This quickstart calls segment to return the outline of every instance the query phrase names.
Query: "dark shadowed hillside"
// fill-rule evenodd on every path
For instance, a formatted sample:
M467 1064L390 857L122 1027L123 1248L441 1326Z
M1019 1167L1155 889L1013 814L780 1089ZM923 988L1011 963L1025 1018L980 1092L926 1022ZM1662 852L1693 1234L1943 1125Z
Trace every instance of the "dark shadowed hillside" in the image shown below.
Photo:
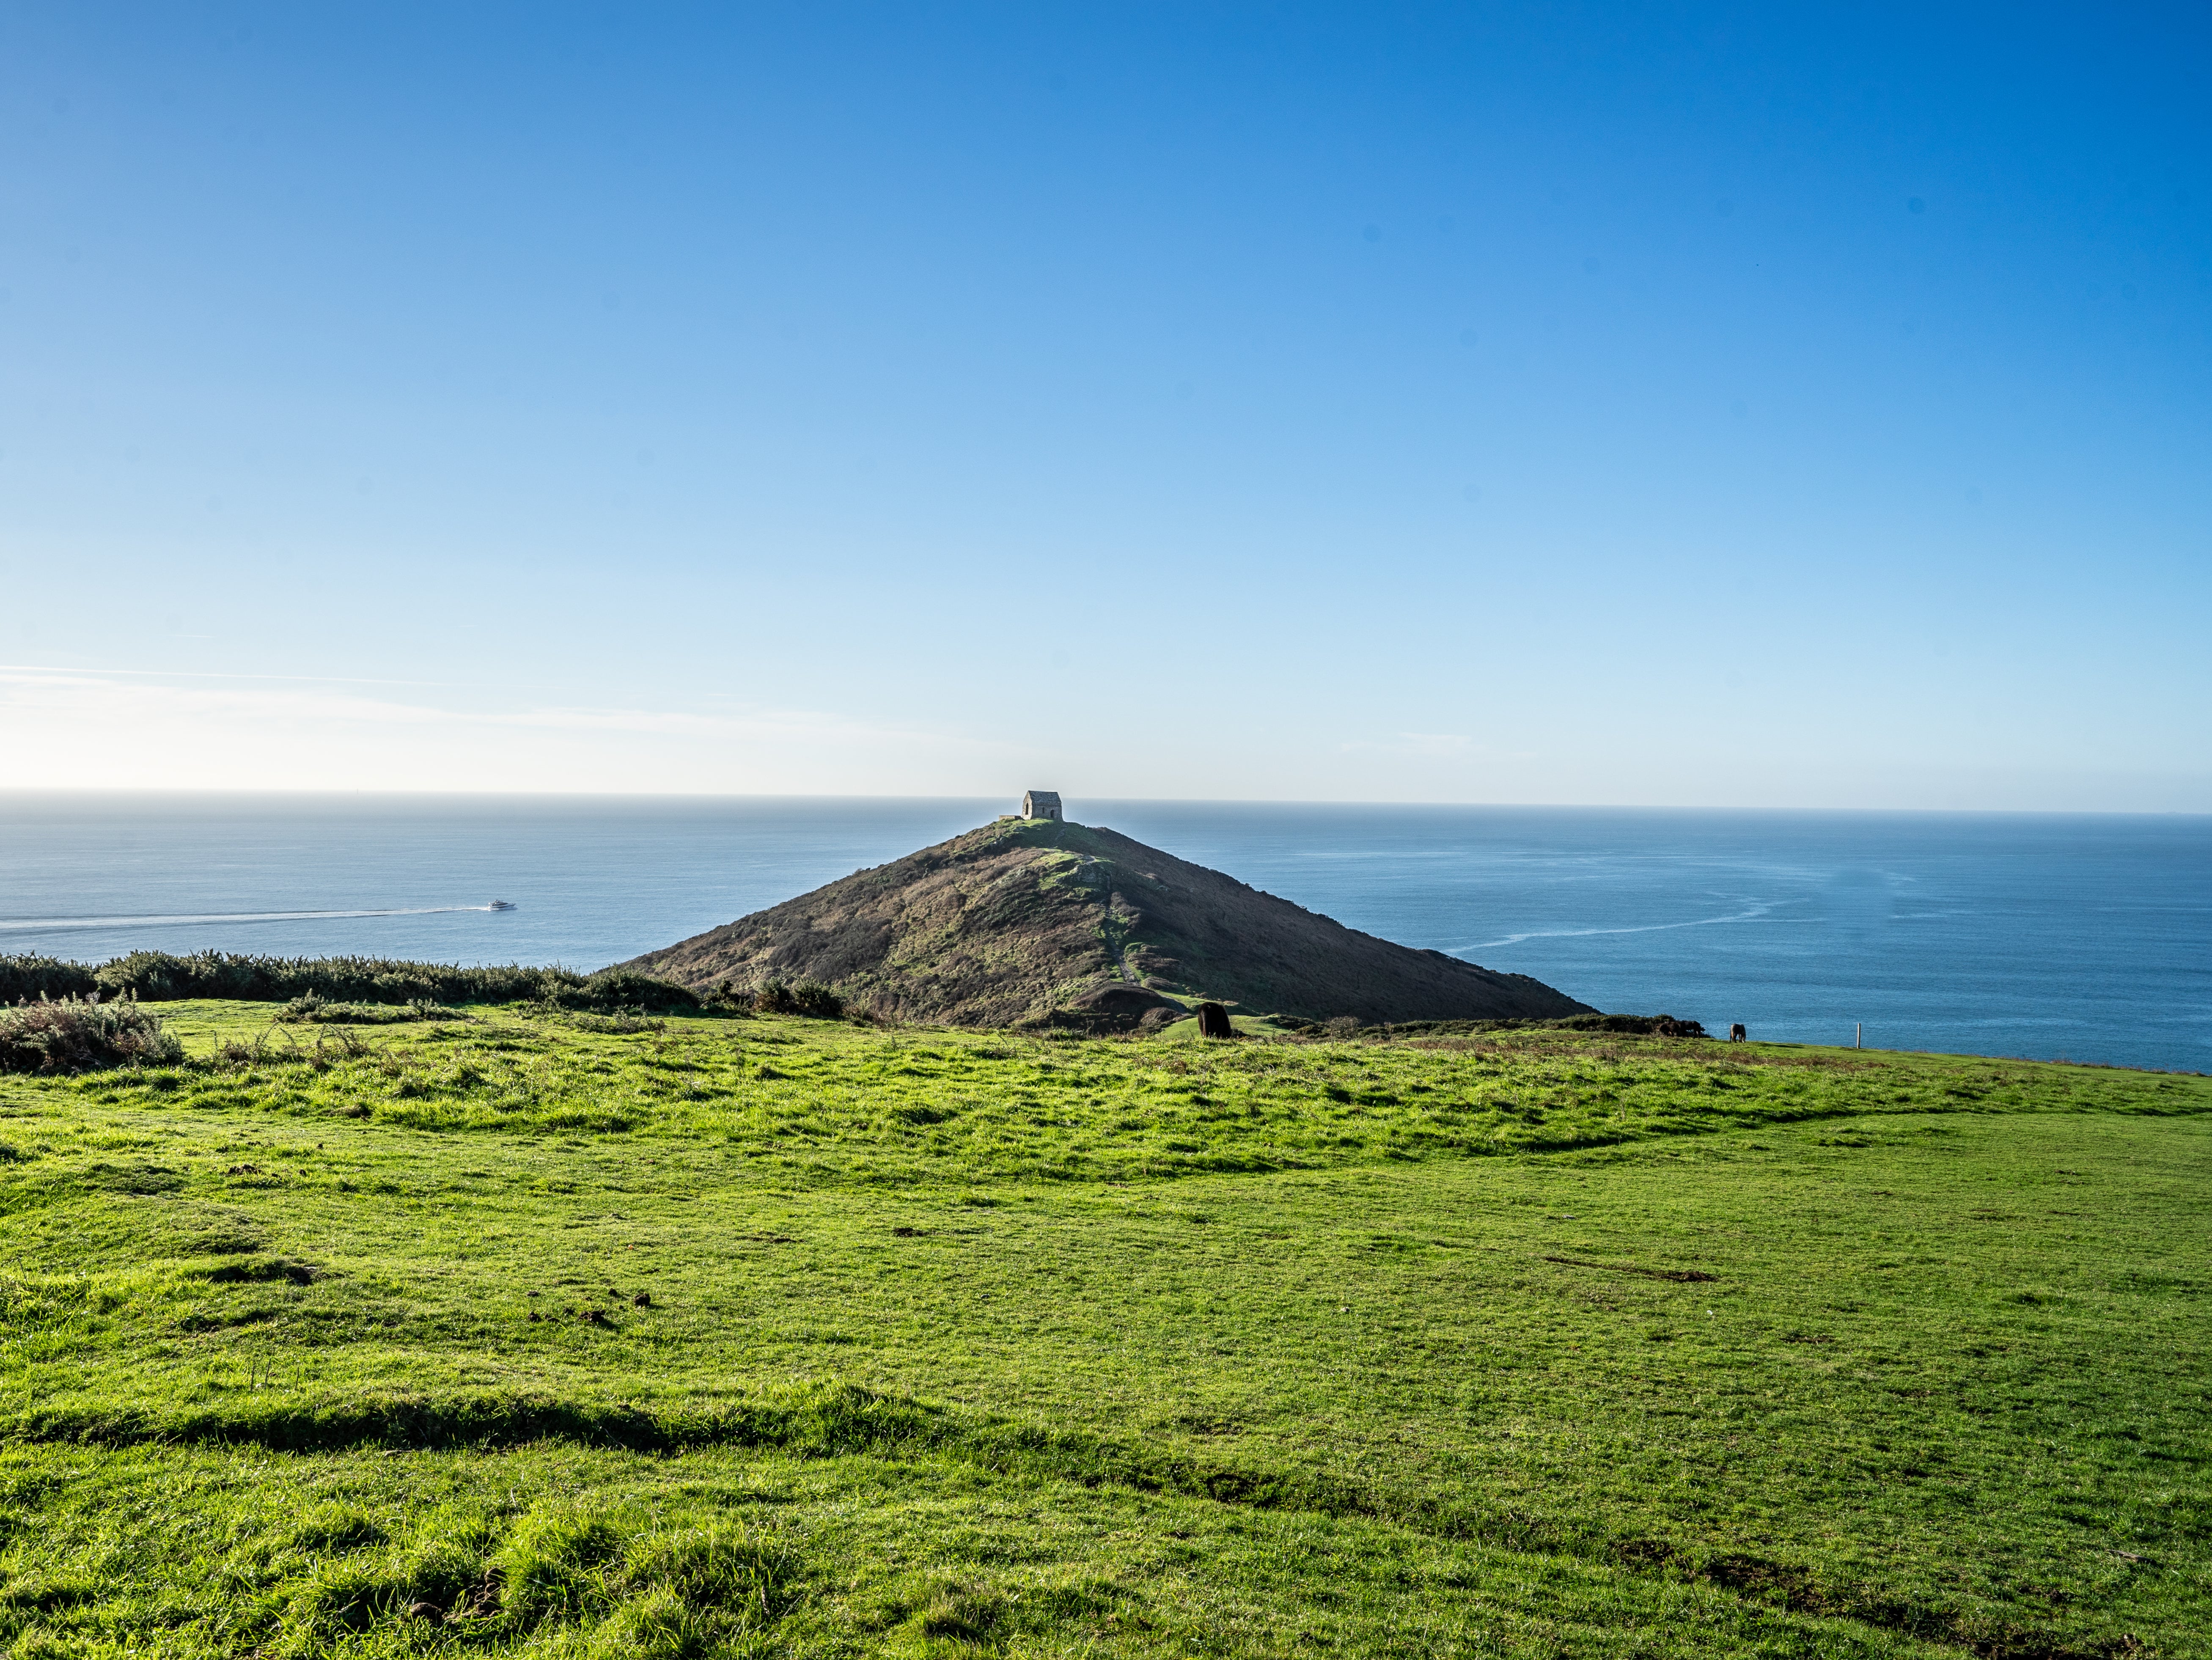
M852 1001L902 1018L975 1025L1158 1024L1183 1012L1171 998L1214 998L1250 1012L1376 1021L1553 1017L1589 1012L1588 1006L1528 976L1492 972L1435 952L1413 950L1373 937L1101 827L1007 818L635 959L633 966L696 987L812 979L836 985Z

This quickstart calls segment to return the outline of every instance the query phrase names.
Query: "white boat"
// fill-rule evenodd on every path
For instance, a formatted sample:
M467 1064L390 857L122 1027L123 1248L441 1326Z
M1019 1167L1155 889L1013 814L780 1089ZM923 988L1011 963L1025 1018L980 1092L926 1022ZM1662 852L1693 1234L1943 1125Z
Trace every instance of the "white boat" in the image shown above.
M503 900L493 900L485 908L492 912L507 911L517 909L513 903Z

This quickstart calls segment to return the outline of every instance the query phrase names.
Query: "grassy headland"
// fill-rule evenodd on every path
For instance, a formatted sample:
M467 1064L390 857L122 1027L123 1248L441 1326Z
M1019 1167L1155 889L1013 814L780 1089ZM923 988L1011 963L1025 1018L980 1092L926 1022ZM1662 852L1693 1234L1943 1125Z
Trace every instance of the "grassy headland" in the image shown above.
M267 1005L167 1004L182 1063L0 1084L0 1640L19 1654L944 1653L2182 1656L2212 1652L2207 1286L2212 1285L2212 1079L2057 1066L1547 1031L1335 1042L1079 1041L775 1018L640 1019L501 1008L376 1027L272 1023Z
M1366 1022L1561 1017L1595 1011L1529 976L1495 972L1439 952L1413 950L1364 933L1101 826L1006 818L634 959L623 966L705 992L775 980L833 984L853 1006L903 1021L997 1029L1069 1025L1089 1030L1156 1030L1200 999L1315 1022L1351 1015Z

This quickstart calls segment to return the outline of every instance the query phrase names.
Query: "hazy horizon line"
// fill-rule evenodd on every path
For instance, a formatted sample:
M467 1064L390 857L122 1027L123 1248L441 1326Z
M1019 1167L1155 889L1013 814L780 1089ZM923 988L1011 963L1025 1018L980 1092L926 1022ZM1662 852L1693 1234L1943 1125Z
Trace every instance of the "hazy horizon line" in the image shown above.
M559 790L356 789L136 786L0 786L0 800L77 798L302 801L791 802L983 802L1009 798L967 793L933 794L857 792L786 792ZM1760 804L1531 801L1333 797L1149 796L1109 795L1076 799L1119 806L1481 810L1536 812L1856 815L1931 818L2146 818L2212 820L2212 812L2182 809L1944 807Z

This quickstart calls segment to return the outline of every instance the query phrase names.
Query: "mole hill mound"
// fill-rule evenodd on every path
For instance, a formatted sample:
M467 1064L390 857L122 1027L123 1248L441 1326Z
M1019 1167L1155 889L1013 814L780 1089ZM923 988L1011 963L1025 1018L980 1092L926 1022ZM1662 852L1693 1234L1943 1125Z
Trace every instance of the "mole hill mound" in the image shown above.
M1365 1022L1558 1017L1595 1011L1538 981L1384 941L1105 829L1041 819L1004 819L635 959L628 965L699 988L813 980L836 986L851 1004L902 1020L981 1026L1066 1025L1104 1030L1156 1027L1188 1012L1179 1000L1216 1000L1252 1014L1277 1013L1315 1020L1349 1015Z

